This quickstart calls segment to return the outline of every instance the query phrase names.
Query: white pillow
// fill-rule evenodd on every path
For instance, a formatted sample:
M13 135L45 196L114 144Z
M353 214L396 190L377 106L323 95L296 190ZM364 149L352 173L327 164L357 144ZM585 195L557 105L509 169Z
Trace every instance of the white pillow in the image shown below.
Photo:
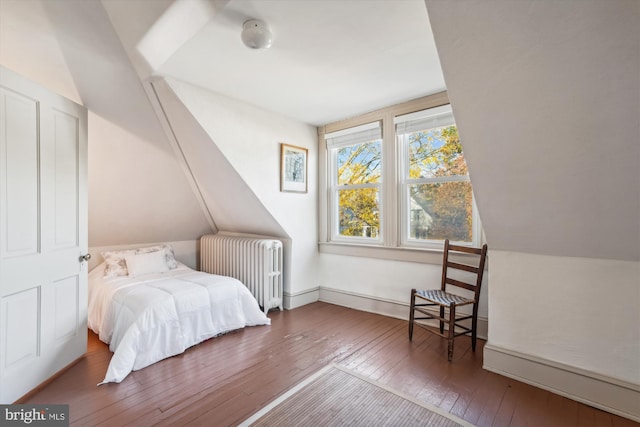
M136 254L142 254L151 252L160 251L164 250L166 262L170 270L177 268L177 262L175 258L174 252L171 246L166 244L161 244L163 245L148 247L140 248L136 249Z
M128 275L133 277L153 273L160 273L170 271L166 261L166 254L164 249L162 250L142 254L128 255L125 256L126 266L127 264Z
M171 246L166 244L156 246L130 249L124 250L106 251L101 253L101 254L105 261L106 265L104 271L104 277L106 278L122 276L128 276L128 271L125 259L126 256L141 254L145 254L151 252L161 251L164 249L165 258L169 269L174 269L178 266Z
M136 253L136 249L130 249L132 250L109 251L102 252L101 254L105 261L104 277L107 278L113 277L124 276L128 275L127 267L125 259L126 256L135 255Z

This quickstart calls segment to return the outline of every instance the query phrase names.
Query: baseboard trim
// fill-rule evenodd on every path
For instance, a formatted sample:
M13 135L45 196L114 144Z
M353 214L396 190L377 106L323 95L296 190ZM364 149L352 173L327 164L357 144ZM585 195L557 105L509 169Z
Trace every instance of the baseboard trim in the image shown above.
M283 304L284 308L288 310L292 309L315 302L319 300L319 287L317 287L293 293L285 292L283 294L284 299Z
M484 369L552 392L574 400L640 423L640 385L631 383L615 378L605 376L560 363L506 349L487 343L484 348Z
M404 320L408 320L409 314L409 304L405 302L382 298L331 288L321 286L319 289L319 301L330 303L368 312L379 314ZM486 339L488 328L488 320L485 318L478 317L478 338Z

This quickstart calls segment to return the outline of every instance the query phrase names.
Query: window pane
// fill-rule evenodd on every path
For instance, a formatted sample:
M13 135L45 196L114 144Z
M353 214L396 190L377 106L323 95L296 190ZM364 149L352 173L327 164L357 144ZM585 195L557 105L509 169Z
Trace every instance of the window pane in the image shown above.
M409 185L410 197L409 222L409 239L426 240L440 240L449 239L455 241L472 242L472 188L470 182L449 182L445 183L423 184Z
M376 183L381 182L381 140L377 140L369 142L345 147L337 149L337 179L338 185L351 184Z
M455 125L440 128L432 129L412 133L404 135L409 139L407 145L409 153L409 168L407 178L425 178L460 175L467 175L467 169L458 135L457 127Z
M379 188L365 188L361 189L339 190L339 234L342 236L364 237L377 238L380 228L379 205Z

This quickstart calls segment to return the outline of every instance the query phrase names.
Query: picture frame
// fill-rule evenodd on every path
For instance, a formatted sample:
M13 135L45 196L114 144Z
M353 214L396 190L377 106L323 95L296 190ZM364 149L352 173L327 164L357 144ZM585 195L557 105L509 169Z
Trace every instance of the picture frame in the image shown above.
M307 186L308 149L283 143L281 143L281 163L280 167L281 171L280 188L280 192L290 192L307 193Z

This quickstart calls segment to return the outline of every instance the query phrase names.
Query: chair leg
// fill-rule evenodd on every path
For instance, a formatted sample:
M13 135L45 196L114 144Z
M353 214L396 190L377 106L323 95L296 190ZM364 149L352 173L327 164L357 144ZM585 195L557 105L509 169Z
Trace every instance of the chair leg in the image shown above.
M415 296L416 290L412 288L411 292L410 305L410 313L408 330L409 336L409 341L412 341L413 330L414 324L414 316L415 300Z
M439 325L439 329L441 334L445 333L444 332L444 321L440 320ZM439 310L441 319L444 318L445 312L445 311L444 307L441 306Z
M473 308L472 325L472 350L474 353L476 349L477 331L477 304L474 304Z
M448 342L448 361L451 362L453 355L454 344L455 322L455 306L451 305L449 311L449 319Z

